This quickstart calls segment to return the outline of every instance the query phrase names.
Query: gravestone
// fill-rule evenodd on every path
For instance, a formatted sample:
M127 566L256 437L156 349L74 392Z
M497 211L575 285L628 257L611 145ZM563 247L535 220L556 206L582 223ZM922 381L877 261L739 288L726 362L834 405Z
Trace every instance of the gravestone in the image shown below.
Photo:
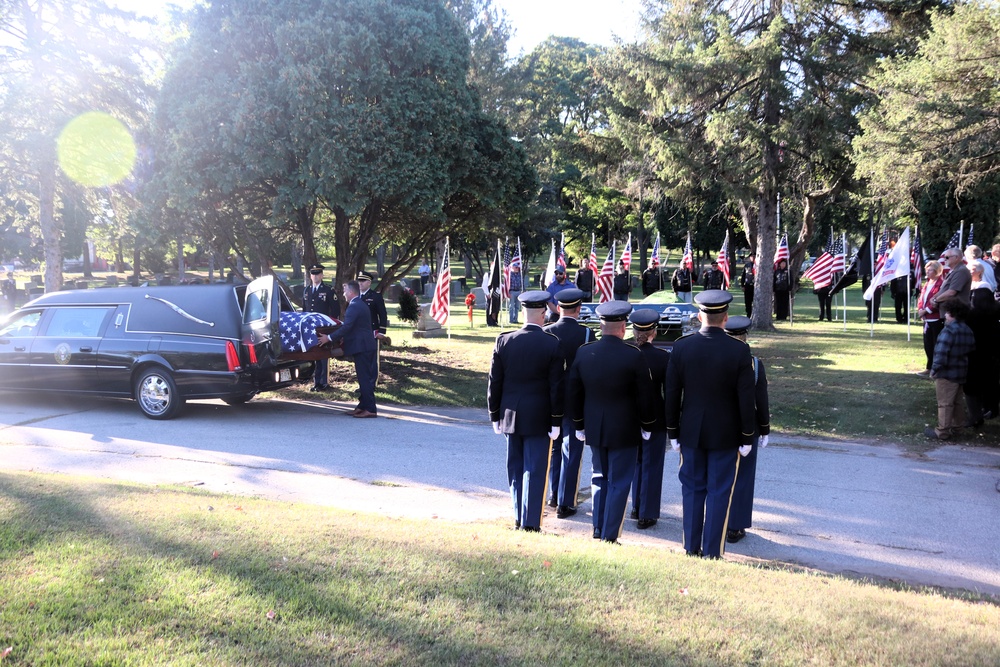
M413 333L413 338L426 338L444 336L448 334L441 324L432 318L429 312L431 304L426 303L419 306L419 314L416 329ZM455 317L455 310L453 306L451 316Z

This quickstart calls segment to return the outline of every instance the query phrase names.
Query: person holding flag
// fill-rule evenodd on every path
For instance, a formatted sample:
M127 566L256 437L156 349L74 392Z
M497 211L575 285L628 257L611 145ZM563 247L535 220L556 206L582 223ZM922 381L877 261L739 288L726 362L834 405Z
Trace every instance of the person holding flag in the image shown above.
M671 281L671 285L676 301L689 304L692 303L692 284L693 256L690 237L689 233L682 258L679 267L674 271Z
M632 288L630 269L631 261L631 235L629 238L618 264L618 271L614 277L613 286L614 299L620 301L629 301Z
M662 279L660 270L653 260L651 259L645 271L643 271L641 280L642 292L644 297L648 296L660 290L662 286Z
M833 231L831 227L830 240L825 250L801 276L813 282L813 292L817 295L819 302L819 321L832 321L832 302L831 289L834 270L835 256Z
M581 261L581 265L577 272L575 282L577 286L584 294L583 298L585 302L590 302L593 298L595 283L594 273L592 269L590 260L585 256Z
M792 281L788 267L789 251L787 239L787 234L783 234L775 254L773 278L773 292L775 319L779 321L785 321L789 320Z

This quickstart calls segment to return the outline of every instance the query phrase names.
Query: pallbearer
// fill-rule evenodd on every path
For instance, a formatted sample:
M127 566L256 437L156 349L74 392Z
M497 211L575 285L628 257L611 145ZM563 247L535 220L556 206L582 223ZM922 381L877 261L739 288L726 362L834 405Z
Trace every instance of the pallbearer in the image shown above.
M737 476L740 456L749 452L754 438L755 424L754 382L751 355L747 345L728 336L724 329L732 296L723 290L706 290L695 298L702 326L698 332L681 338L673 346L665 387L666 425L672 448L681 452L679 476L682 486L683 520L683 545L688 554L716 558L724 553L730 501Z
M521 329L500 334L497 339L489 374L487 399L490 418L495 432L507 437L507 476L515 513L515 527L530 531L540 531L551 441L558 439L563 416L564 363L558 338L543 331L542 327L550 294L544 291L523 292L518 298L524 310L526 322Z
M620 537L625 511L634 474L639 443L650 436L649 430L655 421L656 408L649 369L642 352L623 341L631 306L626 301L611 301L598 306L597 313L601 319L601 339L579 348L569 376L568 399L578 438L590 446L592 451L593 474L592 478L594 538L614 542Z
M726 540L731 543L740 542L746 535L746 530L752 526L752 516L756 468L758 449L767 446L769 434L769 411L767 381L763 363L756 357L752 356L751 360L754 374L757 436L756 441L751 450L740 462L740 468L732 500ZM745 343L752 321L747 317L737 316L729 318L725 327L727 334Z
M648 430L652 433L649 440L640 442L637 457L637 465L632 486L633 518L638 519L638 529L647 529L655 525L660 516L660 509L667 433L663 407L665 380L670 354L666 349L655 347L652 343L656 336L660 317L658 312L649 308L636 310L631 314L634 342L643 354L651 371L653 401L657 407L654 422Z
M553 440L550 456L549 490L550 496L549 505L557 508L557 518L566 518L576 514L584 442L576 438L575 431L568 411L564 411L561 439ZM559 291L556 296L560 316L557 322L546 326L544 330L558 337L565 362L564 378L568 376L579 347L592 340L591 330L577 321L584 296L584 292L576 287Z

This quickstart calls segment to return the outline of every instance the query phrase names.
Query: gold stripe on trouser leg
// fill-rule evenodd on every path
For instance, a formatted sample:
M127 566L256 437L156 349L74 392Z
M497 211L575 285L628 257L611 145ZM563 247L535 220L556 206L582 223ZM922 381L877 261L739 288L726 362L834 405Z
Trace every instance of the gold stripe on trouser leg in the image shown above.
M682 546L687 552L686 538L684 528L683 505L683 489L682 492ZM682 450L678 450L679 455L678 472L683 464L683 455Z
M541 527L544 516L544 509L546 505L548 488L549 474L551 466L551 447L553 443L553 439L550 438L546 450L546 467L543 484L543 489L542 500L539 518L539 528Z
M378 385L378 380L380 373L380 361L381 341L376 337L376 373L375 384Z
M580 486L580 482L582 474L582 469L583 465L582 460L583 455L581 451L581 459L577 474L575 487L572 496L574 502L573 507L578 507L580 504L579 496Z
M720 542L720 556L725 554L726 537L728 530L728 523L731 507L732 496L734 495L736 481L740 464L741 455L737 452L736 470L727 505L727 509Z

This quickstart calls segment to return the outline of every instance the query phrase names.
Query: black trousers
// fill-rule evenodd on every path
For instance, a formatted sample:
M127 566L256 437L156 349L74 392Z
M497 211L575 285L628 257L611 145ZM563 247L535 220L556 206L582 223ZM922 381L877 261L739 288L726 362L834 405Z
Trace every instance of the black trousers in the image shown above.
M832 321L832 298L830 295L830 286L813 291L817 296L819 303L819 320L825 320Z

